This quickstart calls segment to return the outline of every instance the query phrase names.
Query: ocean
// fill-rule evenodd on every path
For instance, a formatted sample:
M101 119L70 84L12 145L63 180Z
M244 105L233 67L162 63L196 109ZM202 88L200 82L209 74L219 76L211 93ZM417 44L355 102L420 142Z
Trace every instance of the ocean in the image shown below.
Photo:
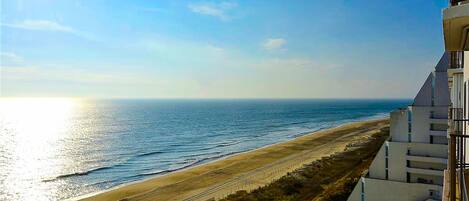
M52 99L43 98L29 99L4 98L0 100L0 200L63 200L111 188L119 185L144 179L212 161L226 156L251 150L297 137L310 132L333 127L349 122L388 117L390 111L410 104L410 100L344 100L322 99L275 100L238 99L232 100L116 100Z

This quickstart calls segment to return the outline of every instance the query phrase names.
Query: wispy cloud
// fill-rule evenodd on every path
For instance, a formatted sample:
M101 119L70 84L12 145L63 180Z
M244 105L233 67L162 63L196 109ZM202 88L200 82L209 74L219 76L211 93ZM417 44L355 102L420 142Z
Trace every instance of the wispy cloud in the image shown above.
M0 52L0 65L4 64L5 63L21 63L23 60L24 59L20 56L12 52Z
M281 38L269 38L271 39L267 39L262 45L266 50L277 50L282 48L287 42L285 39Z
M38 31L59 32L64 33L71 34L82 38L88 40L93 41L97 41L97 40L94 36L90 34L76 29L70 26L64 25L54 21L39 19L41 20L35 20L27 19L29 20L18 21L11 23L6 23L0 22L0 26L8 27L18 29Z
M75 33L76 31L71 27L57 23L57 22L46 20L24 20L19 22L13 23L2 23L2 26L10 27L14 28L32 30L50 31L59 32Z
M222 2L217 4L211 3L207 3L189 4L188 7L192 12L200 14L205 15L216 17L222 20L228 20L232 18L228 15L229 11L238 6L236 3L230 2Z

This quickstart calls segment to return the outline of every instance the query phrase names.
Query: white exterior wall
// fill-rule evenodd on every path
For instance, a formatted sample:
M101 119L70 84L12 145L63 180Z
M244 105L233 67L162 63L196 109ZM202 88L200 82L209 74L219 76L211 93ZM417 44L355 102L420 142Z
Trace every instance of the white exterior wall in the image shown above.
M406 110L400 109L398 110L392 111L390 115L390 122L392 122L390 125L390 134L391 138L393 141L402 142L408 142L408 114Z
M448 116L448 107L426 107L412 106L412 128L411 135L412 133L411 142L430 143L430 124L434 123L435 124L447 125L447 120ZM432 111L435 118L446 118L437 120L429 118Z
M443 185L443 177L441 176L428 175L424 174L419 174L413 173L411 174L410 175L410 182L413 183L418 183L418 179L424 179L435 184L439 185Z
M406 164L407 160L406 159L408 143L396 142L389 142L389 154L388 158L389 162L389 169L388 167L389 173L389 180L397 181L406 182L407 176L407 169Z
M430 126L433 122L433 124L445 124L446 126L448 115L448 107L434 107L414 106L410 106L412 116L411 121L411 142L426 143L430 143ZM390 133L392 141L397 142L408 142L408 114L407 110L394 110L396 111L391 112L390 117L391 122L390 129ZM434 143L445 142L443 138L443 140L435 139L438 140ZM439 119L431 119L430 116L431 112L433 112L433 117Z
M412 107L412 135L411 140L412 142L429 143L430 141L429 137L430 125L430 114L431 108L425 107Z
M464 92L464 85L466 85L469 79L469 51L465 51L464 54L464 61L463 78L463 82L464 80L462 87L461 87ZM467 93L466 94L466 106L469 106L469 104L467 96L468 87L466 86L466 91L463 93L463 100L464 102L464 93ZM466 112L465 117L468 117L469 115L467 115L468 109L466 109ZM464 105L463 106L464 108Z
M436 192L433 198L438 198L438 194L441 195L442 190L442 186L435 185L415 183L409 183L399 182L362 177L362 180L364 180L364 195L365 201L421 201L425 200L430 197L430 191ZM361 201L361 194L362 188L361 181L359 181L347 201Z
M409 143L410 154L412 155L421 156L431 156L441 158L446 158L447 160L448 154L448 145L436 144L413 143Z
M452 107L457 108L463 108L463 88L464 78L462 73L457 73L459 74L452 74L452 78L451 97Z
M463 75L464 83L465 85L469 85L468 83L469 81L469 51L464 51L464 60L463 67L464 65ZM464 84L462 87L463 91L463 100L464 102L464 97L466 97L466 99L465 103L466 107L469 107L469 86L466 86L466 91L464 91ZM466 149L465 158L466 161L469 161L469 149ZM469 110L469 109L465 108L465 114L464 118L468 118L469 116L468 114ZM469 145L469 141L466 141L465 146L468 147ZM469 128L469 124L466 124L466 130L468 130ZM463 107L464 109L464 104Z
M361 197L362 185L361 183L365 178L362 177L357 183L354 188L352 192L349 196L347 200L348 201L362 201Z
M425 167L429 168L434 167L445 167L447 162L448 147L447 145L437 144L413 143L401 142L392 142L386 141L380 149L370 165L369 170L369 177L379 179L385 179L385 147L387 143L389 148L388 155L388 179L392 180L405 182L407 178L407 150L409 150L411 156L435 157L430 159L426 159L426 161L439 161L434 164L429 164Z
M385 144L383 144L375 157L370 165L369 169L369 173L370 177L375 178L381 179L385 179Z

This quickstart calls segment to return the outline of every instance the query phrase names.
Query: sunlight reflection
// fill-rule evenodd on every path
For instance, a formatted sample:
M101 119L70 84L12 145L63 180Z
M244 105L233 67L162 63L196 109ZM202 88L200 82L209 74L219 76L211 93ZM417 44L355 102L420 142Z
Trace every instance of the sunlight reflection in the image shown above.
M0 137L5 140L0 140L0 171L1 176L6 180L1 182L4 186L0 186L0 200L8 198L15 200L49 200L51 196L50 193L54 193L54 187L42 181L48 176L57 174L60 170L61 164L65 163L64 158L58 157L61 153L57 153L63 145L60 141L65 138L71 126L71 119L79 102L77 99L55 98L5 98L0 100L0 123L4 129L0 131Z

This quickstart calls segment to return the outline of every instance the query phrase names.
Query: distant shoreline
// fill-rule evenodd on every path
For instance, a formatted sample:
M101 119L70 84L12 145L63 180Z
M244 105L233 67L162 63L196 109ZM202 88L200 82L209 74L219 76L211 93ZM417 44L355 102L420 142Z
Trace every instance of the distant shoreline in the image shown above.
M220 163L229 163L226 161L236 160L236 158L244 158L244 156L254 155L258 155L258 153L270 149L275 149L276 147L287 146L291 146L291 144L295 144L303 138L313 138L318 134L326 135L329 133L339 132L344 129L349 129L356 126L371 124L378 124L384 122L386 122L387 118L381 118L377 117L372 119L368 118L362 121L354 121L342 124L335 127L320 130L301 135L292 139L268 145L255 149L229 155L204 163L182 168L168 173L154 176L150 178L124 184L105 190L72 198L72 200L79 200L83 199L88 200L110 200L121 199L132 195L136 195L143 192L151 190L157 186L164 186L175 182L173 181L162 182L158 180L167 180L172 177L179 177L186 173L196 171L197 173L199 169L208 169L209 171L211 166L215 166ZM201 172L208 172L206 170Z

